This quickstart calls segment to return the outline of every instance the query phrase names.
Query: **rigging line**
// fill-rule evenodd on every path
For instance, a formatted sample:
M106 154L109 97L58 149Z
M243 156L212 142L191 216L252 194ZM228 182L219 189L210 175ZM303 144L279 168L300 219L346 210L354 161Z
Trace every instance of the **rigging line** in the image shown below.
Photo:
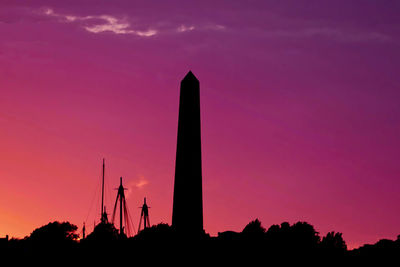
M149 228L150 226L150 216L148 210L150 207L148 207L147 212L147 222Z
M124 219L125 231L126 229L125 233L127 237L129 236L131 231L130 230L129 223L127 219L127 215L125 207L124 210Z
M120 195L118 194L114 205L112 217L112 224L114 224L115 217L117 205L118 203L119 198L120 200Z
M141 228L142 214L141 212L141 214L138 227L138 232L139 232Z
M128 209L126 205L126 200L124 200L125 211L124 209L125 216L126 224L129 229L130 234L131 232L131 227L132 229L131 225L131 221L129 219L128 213Z
M102 182L100 182L96 183L97 186L95 188L95 190L92 198L90 204L89 209L86 216L85 221L85 223L88 219L91 212L92 211L94 202L96 198L98 191L99 186L100 188L100 183Z
M141 208L139 206L139 209L141 209L139 223L138 230L138 234L141 228L141 225L143 217L143 209Z
M129 211L127 208L127 211L128 217L131 222L133 221ZM133 222L132 225L133 231L136 235L136 230L134 224L133 226Z
M111 196L112 194L110 193L110 189L111 187L109 185L108 179L105 178L105 187L104 191L105 189L104 200L104 205L107 206L106 203L110 201L112 201L113 197ZM110 178L110 175L109 176Z
M131 220L129 218L128 208L127 210L127 208L125 198L124 201L124 211L125 221L126 227L129 232L130 235L131 233L131 227L132 229Z

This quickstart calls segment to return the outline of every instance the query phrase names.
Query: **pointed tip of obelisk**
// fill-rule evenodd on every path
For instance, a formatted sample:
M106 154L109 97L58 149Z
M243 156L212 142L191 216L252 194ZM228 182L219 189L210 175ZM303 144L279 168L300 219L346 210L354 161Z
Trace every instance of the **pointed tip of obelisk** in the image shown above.
M189 71L183 79L182 81L197 81L198 83L198 80L194 74L193 74L191 70L189 70Z

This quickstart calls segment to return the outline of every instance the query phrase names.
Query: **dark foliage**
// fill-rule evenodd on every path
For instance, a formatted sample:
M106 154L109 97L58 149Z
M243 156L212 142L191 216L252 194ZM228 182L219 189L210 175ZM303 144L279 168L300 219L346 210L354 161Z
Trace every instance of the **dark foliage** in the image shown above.
M23 239L8 239L0 244L1 251L11 257L31 260L35 259L72 259L71 255L83 262L101 262L113 259L114 262L128 261L133 258L138 262L145 259L147 263L156 263L161 260L167 263L176 261L180 262L187 256L206 264L211 260L219 264L255 263L269 261L278 261L283 265L291 263L317 265L324 261L337 265L358 264L367 264L373 262L381 263L385 260L394 259L400 254L400 235L395 241L384 239L373 245L365 245L357 249L349 251L341 233L329 232L321 239L318 233L313 226L305 222L298 222L292 225L286 222L279 225L271 225L267 231L257 219L245 226L242 232L227 231L219 233L217 237L212 237L205 235L201 238L194 239L178 237L173 229L167 224L162 223L143 230L132 238L121 236L112 224L100 224L96 226L94 231L83 240L79 241L76 231L77 227L67 222L53 222L34 230L30 236ZM119 255L115 261L115 255Z
M69 223L70 222L61 222L56 221L48 224L39 228L35 229L27 239L30 241L37 243L47 243L53 245L53 244L68 243L77 239L78 235L74 232L77 230L77 226Z
M393 240L383 239L372 245L368 244L364 245L357 249L353 250L348 253L353 263L362 263L368 265L375 263L380 265L387 264L393 265L393 263L397 263L399 258L400 252L400 236L398 236L397 240Z
M332 232L327 233L327 234L322 240L320 244L321 248L322 249L324 253L336 254L340 254L344 253L347 249L347 246L342 236L342 233L336 233L332 231Z
M76 234L77 226L73 225L68 222L61 222L55 221L34 230L31 234L23 239L10 239L6 247L4 247L2 251L9 257L23 262L40 259L52 259L58 257L68 259L68 255L76 253L78 246L78 235Z
M119 239L120 237L118 231L113 224L109 223L101 223L97 225L92 233L88 235L86 239L82 241L83 243L87 242L88 243L97 244L107 242L113 242Z
M242 236L247 239L262 239L266 230L261 224L261 223L258 219L254 219L256 220L252 221L247 225L245 227L242 231Z
M164 223L160 223L160 224L152 226L152 227L145 229L139 232L133 239L139 242L147 242L156 243L165 242L169 242L173 239L174 233L172 229L169 225Z

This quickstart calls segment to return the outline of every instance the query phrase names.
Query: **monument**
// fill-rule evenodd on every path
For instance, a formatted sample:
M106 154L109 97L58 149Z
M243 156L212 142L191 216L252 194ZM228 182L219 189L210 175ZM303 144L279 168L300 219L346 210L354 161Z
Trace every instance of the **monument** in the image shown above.
M202 180L201 136L200 121L200 100L199 81L190 70L181 82L179 108L177 143L174 190L172 224L173 229L179 234L185 235L187 237L194 237L199 236L204 233L203 226Z

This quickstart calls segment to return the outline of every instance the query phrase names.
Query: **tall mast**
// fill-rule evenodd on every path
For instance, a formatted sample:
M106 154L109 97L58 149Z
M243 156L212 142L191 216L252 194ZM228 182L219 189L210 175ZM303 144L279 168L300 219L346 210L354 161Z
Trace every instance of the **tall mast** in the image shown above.
M150 223L148 209L151 207L148 207L146 202L146 198L144 198L144 203L142 207L141 208L141 216L140 218L138 232L140 232L141 228L142 219L143 219L144 225L144 229L150 227Z
M101 222L102 222L106 221L104 219L104 211L105 213L104 208L104 185L105 169L105 160L103 157L102 173L102 189L101 206Z
M122 194L121 192L119 193L123 195L120 195L119 208L119 233L122 237L123 232L124 234L124 229L122 223L122 205L125 200L124 191L124 187L122 185L122 176L120 179L120 186L119 184L120 192L122 187Z
M86 230L85 223L84 221L82 230L83 238L81 239L85 239L86 237Z
M119 228L120 236L127 235L128 237L131 233L131 228L128 211L126 204L126 201L124 191L127 189L123 187L122 180L122 176L120 179L120 185L118 189L117 197L115 202L114 207L112 218L112 222L114 225L115 216L117 212L118 202L119 200L119 211L120 215L119 220ZM124 229L126 229L126 231L124 234Z

